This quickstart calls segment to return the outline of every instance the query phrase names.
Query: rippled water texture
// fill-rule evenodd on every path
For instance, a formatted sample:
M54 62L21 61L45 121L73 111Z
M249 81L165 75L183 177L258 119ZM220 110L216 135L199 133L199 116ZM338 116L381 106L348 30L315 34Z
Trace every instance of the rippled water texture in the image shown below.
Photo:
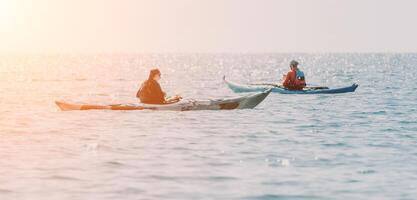
M417 54L338 54L200 55L148 55L46 56L1 55L0 61L0 199L207 199L417 199L417 97L416 92ZM162 70L162 86L169 95L179 94L191 98L228 97L235 95L222 83L221 76L225 75L237 83L277 81L286 70L291 59L299 60L309 83L328 86L346 86L355 82L360 85L355 93L331 95L292 95L272 94L254 110L176 112L140 111L87 111L61 112L54 104L54 100L91 103L122 103L133 102L138 85L145 79L150 68L155 65Z

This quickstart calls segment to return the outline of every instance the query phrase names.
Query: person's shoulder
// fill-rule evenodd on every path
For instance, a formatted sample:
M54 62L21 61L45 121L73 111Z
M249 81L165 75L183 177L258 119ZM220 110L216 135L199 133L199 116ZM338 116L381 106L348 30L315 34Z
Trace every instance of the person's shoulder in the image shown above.
M148 80L146 80L142 82L142 85L144 85L148 84Z
M153 80L147 80L150 82L148 84L152 87L159 87L160 88L161 87L159 83L157 81Z
M153 80L148 80L150 84L155 85L159 85L159 83L157 81Z

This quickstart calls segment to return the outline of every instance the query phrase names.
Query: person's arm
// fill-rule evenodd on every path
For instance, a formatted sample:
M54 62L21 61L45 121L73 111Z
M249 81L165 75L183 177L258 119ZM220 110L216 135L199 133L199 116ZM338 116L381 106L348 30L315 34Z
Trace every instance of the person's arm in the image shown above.
M285 78L285 79L282 84L284 87L288 87L291 81L292 76L292 72L288 72Z
M161 102L165 102L165 94L162 90L159 84L160 83L156 83L154 86L154 92L156 93L154 93L157 100Z
M183 98L177 97L172 97L166 100L165 101L166 104L174 103L178 102Z
M136 95L137 98L140 98L140 94L142 89L143 88L145 83L142 83L139 88Z

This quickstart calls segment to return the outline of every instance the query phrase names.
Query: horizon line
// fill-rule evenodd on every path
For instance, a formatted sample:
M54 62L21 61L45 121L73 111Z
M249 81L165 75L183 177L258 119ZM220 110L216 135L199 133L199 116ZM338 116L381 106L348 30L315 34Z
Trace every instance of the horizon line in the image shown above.
M57 52L1 52L0 50L0 55L59 55L161 55L165 54L165 55L169 54L174 55L192 55L190 54L198 55L198 54L202 55L206 54L207 55L218 55L222 54L227 55L259 55L264 54L262 55L273 54L417 54L417 51L413 52L414 51L339 51L307 52L300 51L300 52L268 52L196 52L179 52L181 51L175 52L115 52Z

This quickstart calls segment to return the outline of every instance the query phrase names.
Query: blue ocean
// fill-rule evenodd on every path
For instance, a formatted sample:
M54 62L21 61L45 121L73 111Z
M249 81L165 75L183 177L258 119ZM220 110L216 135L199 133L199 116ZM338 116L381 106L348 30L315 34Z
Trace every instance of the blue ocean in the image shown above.
M248 200L291 199L417 199L417 85L417 54L359 54L287 54L138 54L104 55L0 55L0 200L29 199L102 199L122 199L126 200L147 199L244 199ZM79 103L108 104L137 102L136 92L152 68L159 68L162 73L161 86L168 95L180 94L185 98L222 98L243 95L233 93L223 82L222 77L241 83L279 83L282 75L288 71L290 60L298 60L308 83L313 85L335 87L360 84L355 93L335 94L298 95L271 93L256 109L236 110L178 112L174 111L60 111L53 101L58 100Z

